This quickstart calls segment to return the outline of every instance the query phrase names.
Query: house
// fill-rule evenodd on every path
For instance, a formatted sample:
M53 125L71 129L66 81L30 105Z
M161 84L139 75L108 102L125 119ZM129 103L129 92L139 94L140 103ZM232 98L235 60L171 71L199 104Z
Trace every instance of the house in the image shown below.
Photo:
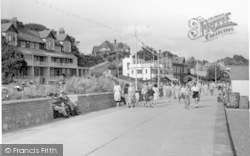
M231 70L230 76L231 78L232 90L232 92L239 92L240 94L240 96L249 96L249 66L230 66Z
M6 23L1 25L1 34L7 39L8 43L17 47L21 52L24 56L25 62L26 60L28 66L26 75L21 75L19 72L14 78L18 79L23 78L27 78L31 79L38 78L43 78L47 81L56 81L63 73L67 76L85 76L89 75L89 68L78 67L77 57L71 53L71 46L72 42L68 34L66 34L63 28L60 29L58 34L54 33L52 30L36 31L29 30L25 28L21 29L16 26L17 20L15 19L10 22L11 23Z
M131 57L133 56L131 54L130 57L128 57L124 58L122 62L124 63L122 64L123 70L123 76L126 76L132 78L136 78L136 77L141 80L148 81L148 80L153 81L157 80L158 76L158 66L160 71L159 76L162 80L162 78L166 78L170 80L171 81L175 81L178 79L175 79L173 75L169 71L172 69L167 69L163 63L158 64L158 62L157 60L153 61L146 61L142 59L138 59L137 61L137 65L135 62L135 58Z
M108 41L103 42L102 44L98 46L94 46L92 52L93 55L97 56L101 56L105 58L108 58L106 57L110 56L115 60L120 60L121 58L128 57L130 54L130 48L127 44L123 43L117 43L115 39L114 42L115 43L112 43Z
M179 57L177 58L173 58L172 60L173 74L176 79L178 79L179 82L184 83L186 81L185 78L187 76L188 72L188 66L185 61L185 58L183 57Z

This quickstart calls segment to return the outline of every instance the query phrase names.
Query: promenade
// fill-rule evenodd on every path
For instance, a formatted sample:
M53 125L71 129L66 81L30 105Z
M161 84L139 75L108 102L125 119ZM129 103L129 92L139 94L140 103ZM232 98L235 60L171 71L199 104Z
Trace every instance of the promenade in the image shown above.
M231 146L228 135L223 105L217 102L217 96L207 96L203 95L199 104L199 107L195 109L192 102L190 110L185 109L183 104L179 104L175 101L167 102L166 99L161 99L154 108L144 108L142 102L134 108L119 107L100 111L78 116L67 119L59 119L58 121L43 125L4 134L2 137L4 144L63 144L65 156L155 156L211 156L215 155L222 156L228 156L233 155Z

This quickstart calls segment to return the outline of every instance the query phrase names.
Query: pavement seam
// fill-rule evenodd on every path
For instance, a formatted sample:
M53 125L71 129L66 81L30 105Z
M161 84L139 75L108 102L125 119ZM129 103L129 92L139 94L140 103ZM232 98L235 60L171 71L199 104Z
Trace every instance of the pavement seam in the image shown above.
M172 107L167 110L157 114L154 116L139 124L125 132L111 140L102 145L98 147L86 154L83 156L87 156L93 153L98 150L114 141L130 132L131 131L139 127L148 122L164 113L169 111L174 108L174 104L173 107Z

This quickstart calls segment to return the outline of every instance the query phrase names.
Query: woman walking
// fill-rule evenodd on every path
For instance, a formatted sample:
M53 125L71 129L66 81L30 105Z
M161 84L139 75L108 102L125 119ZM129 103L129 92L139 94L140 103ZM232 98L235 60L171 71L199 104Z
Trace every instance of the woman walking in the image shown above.
M180 93L180 99L179 97L180 100L179 100L181 104L181 99L183 99L185 101L185 98L186 86L184 83L182 86L181 84ZM184 103L185 103L186 102L184 102Z
M185 108L188 109L189 109L190 105L190 101L191 91L190 85L186 85L185 90Z
M179 104L180 102L180 87L178 83L177 83L174 88L176 98L178 102Z
M149 99L148 96L148 84L146 83L143 87L143 88L141 92L142 95L144 100L145 100L144 108L146 106Z
M191 89L192 93L193 91L193 96L192 96L195 102L195 108L199 107L198 106L198 102L199 92L199 88L196 84L195 82L194 85Z
M170 102L171 94L171 87L170 83L167 83L166 88L166 96L168 100L168 102Z
M119 104L121 100L121 88L118 81L117 83L116 81L116 84L113 89L114 95L114 101L116 102L117 106L118 108L119 106Z
M135 89L132 83L129 84L128 93L128 107L129 109L132 105L132 103L134 108L135 106Z
M126 83L123 91L123 92L125 100L125 104L127 107L128 103L128 89L129 85L127 84Z
M154 84L153 90L154 92L154 106L157 101L158 99L159 101L159 89L157 84Z
M163 97L166 98L167 96L167 83L164 83L163 88Z

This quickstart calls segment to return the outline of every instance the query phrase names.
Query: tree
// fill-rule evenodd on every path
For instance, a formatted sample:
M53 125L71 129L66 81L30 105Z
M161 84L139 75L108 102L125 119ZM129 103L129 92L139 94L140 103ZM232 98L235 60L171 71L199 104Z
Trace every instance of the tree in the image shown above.
M137 52L137 57L141 59L143 59L147 61L153 60L154 57L154 60L157 60L157 52L152 48L149 47L145 48L143 46L141 50Z
M39 31L50 30L48 28L43 25L34 23L27 23L29 24L25 24L24 27L27 29L35 31Z
M117 68L117 66L116 65L111 63L107 68L110 70L116 70Z
M220 68L221 67L217 65L216 68L216 76L217 80L227 80L229 79L229 75L224 71ZM211 66L208 68L207 75L207 79L211 81L211 80L215 80L215 66Z
M186 62L189 66L194 67L195 66L197 62L193 56L189 58Z
M11 45L8 45L8 44L4 37L2 35L2 75L3 83L9 83L13 81L13 77L16 76L17 73L24 74L27 72L27 64L22 53L15 47Z
M108 62L113 62L113 57L112 56L108 56L107 59Z
M80 54L79 49L77 46L78 46L80 42L79 41L75 41L77 40L72 36L69 35L70 38L72 43L71 48L71 50L72 54L73 54L77 57L79 57Z

